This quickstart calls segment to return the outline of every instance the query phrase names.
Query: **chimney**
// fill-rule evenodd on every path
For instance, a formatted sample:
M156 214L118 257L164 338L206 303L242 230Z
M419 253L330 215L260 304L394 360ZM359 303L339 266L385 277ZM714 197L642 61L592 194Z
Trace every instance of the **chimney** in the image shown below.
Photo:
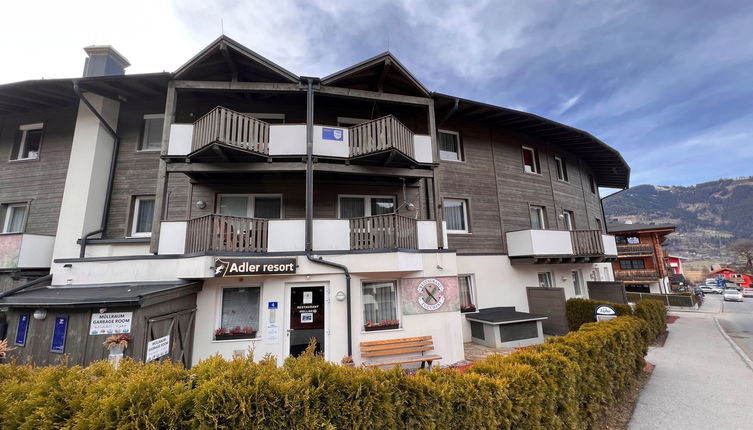
M83 77L103 76L124 75L126 69L130 64L126 58L122 56L119 52L109 45L92 45L83 48L88 56L85 62Z

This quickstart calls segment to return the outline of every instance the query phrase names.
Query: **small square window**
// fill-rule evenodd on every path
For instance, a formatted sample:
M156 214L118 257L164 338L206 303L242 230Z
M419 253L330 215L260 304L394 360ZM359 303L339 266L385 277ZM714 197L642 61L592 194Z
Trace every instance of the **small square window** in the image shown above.
M2 233L23 233L26 217L27 209L28 205L25 203L18 203L16 204L12 204L4 205L3 218L4 219Z
M557 177L557 179L561 181L567 182L569 181L568 177L567 168L566 162L562 158L555 156L555 162Z
M364 329L366 331L386 330L399 328L400 324L398 317L398 302L396 281L389 281L387 282L364 282L362 285L362 298Z
M19 126L18 137L14 144L10 160L38 160L41 146L43 131L43 123L38 123L36 124L28 124Z
M476 302L474 296L473 280L472 275L458 275L460 302L460 306L461 312L475 312L477 309Z
M574 290L574 294L577 296L582 296L582 279L581 281L582 276L580 271L575 270L571 272Z
M594 178L593 175L589 175L589 182L591 193L596 194L596 192L597 186Z
M595 218L595 222L597 230L603 232L603 228L601 219L597 218Z
M160 114L156 114L152 115L144 115L144 128L143 128L141 144L139 149L142 151L157 151L161 150L162 142L162 137L164 121L164 115Z
M523 163L524 171L528 173L541 173L539 159L538 151L534 148L522 146L522 159Z
M575 230L575 220L574 213L571 211L564 211L563 214L563 220L566 230L573 231Z
M440 159L448 161L462 161L462 151L461 151L459 135L457 132L445 131L440 130L438 134L439 151Z
M545 209L543 206L530 206L530 211L531 229L540 229L542 230L547 228Z
M151 236L153 217L155 206L155 199L152 195L147 197L137 197L134 199L132 215L133 215L131 230L131 236L136 237L146 237Z
M253 338L257 337L259 326L261 287L240 287L238 288L222 288L222 303L219 328L215 331L215 340L219 340Z
M447 229L448 233L469 233L467 211L467 204L466 200L452 199L445 199L443 203L443 212L445 220L447 224Z
M553 276L551 272L539 272L537 276L538 276L538 278L539 286L543 288L552 288L555 286Z

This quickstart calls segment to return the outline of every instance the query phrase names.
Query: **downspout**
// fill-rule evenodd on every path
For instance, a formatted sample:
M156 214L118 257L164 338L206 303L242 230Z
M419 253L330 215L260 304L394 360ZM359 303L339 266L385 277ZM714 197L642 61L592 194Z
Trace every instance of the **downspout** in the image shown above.
M80 258L84 258L88 239L92 236L104 232L107 224L113 184L115 173L115 169L119 148L120 139L115 131L83 95L79 89L78 82L73 80L73 88L75 93L84 104L95 116L104 127L107 132L113 139L113 145L114 145L110 162L109 172L104 207L99 229L85 233L81 239L80 250Z
M346 281L346 298L347 338L347 354L352 357L352 330L351 291L351 276L348 267L342 264L337 263L325 260L320 256L313 256L313 142L314 89L319 87L319 81L317 78L303 77L298 87L307 91L306 142L306 192L305 213L306 217L305 224L305 253L308 260L312 262L339 269L343 271Z

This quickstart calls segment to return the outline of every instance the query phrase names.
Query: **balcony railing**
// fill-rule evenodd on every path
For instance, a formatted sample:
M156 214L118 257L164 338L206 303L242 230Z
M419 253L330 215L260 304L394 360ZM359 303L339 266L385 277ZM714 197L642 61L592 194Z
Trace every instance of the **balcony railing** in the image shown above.
M269 154L269 124L246 115L221 107L217 107L209 112L194 123L193 134L191 145L192 152L214 143L218 143L245 150L263 154Z
M403 248L414 249L418 248L417 222L415 218L410 218L395 214L389 214L375 216L355 218L350 219L350 246L352 250L378 249L391 248Z
M619 255L641 255L652 254L654 253L654 249L653 245L649 244L618 244L617 247Z
M604 255L604 243L602 237L602 232L599 230L579 230L577 231L570 231L573 251L573 255L577 256L598 255Z
M266 252L268 245L268 219L263 219L229 216L212 214L189 220L187 224L186 241L186 253L209 251L234 252Z
M638 269L634 270L615 270L615 280L623 281L640 280L655 280L659 278L659 274L657 270L653 269Z
M385 150L392 149L396 149L411 158L415 159L414 138L414 133L399 121L393 115L388 115L377 119L350 127L349 131L350 145L350 156L355 157Z

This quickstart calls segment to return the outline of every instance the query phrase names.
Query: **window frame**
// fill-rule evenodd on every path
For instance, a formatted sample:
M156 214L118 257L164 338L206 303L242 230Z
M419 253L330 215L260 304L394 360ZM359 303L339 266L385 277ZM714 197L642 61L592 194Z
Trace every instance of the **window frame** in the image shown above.
M646 268L645 260L638 258L630 258L628 259L623 259L619 260L620 271L621 270L652 270ZM633 266L636 261L640 261L643 267L638 268ZM629 263L629 267L624 267L623 263Z
M461 140L460 133L456 131L442 129L437 130L437 149L440 161L461 162L465 162L463 147ZM443 133L455 136L457 144L457 159L447 159L442 157L442 152L438 145L439 139L439 134Z
M595 181L593 174L589 174L588 176L590 185L590 190L592 194L596 194L597 188L598 188Z
M554 156L555 164L555 168L558 181L566 183L569 183L569 176L567 170L567 165L565 159L562 157L556 155Z
M596 229L603 233L604 231L604 227L601 219L597 217L595 217L596 225Z
M583 297L583 276L581 270L577 269L575 270L571 270L571 276L573 281L574 295L577 297ZM577 283L576 282L577 279Z
M384 195L368 195L346 194L338 194L337 199L337 219L352 219L350 218L342 218L341 207L341 198L359 198L363 199L364 203L364 217L377 216L372 214L371 213L371 199L392 199L395 210L391 213L396 213L398 208L397 197L393 195L394 196Z
M450 197L446 197L442 199L442 211L443 221L447 222L444 212L445 208L445 202L450 201L455 201L460 202L463 209L463 217L465 228L465 230L451 230L448 225L447 230L446 229L447 234L471 234L470 224L469 207L470 201L469 199Z
M26 230L26 226L28 218L29 212L29 202L17 202L13 203L5 203L0 206L3 210L3 218L2 229L0 229L0 234L23 234ZM11 210L16 208L24 208L24 213L23 217L20 231L8 231L9 226L11 218L10 216Z
M524 173L532 174L541 175L541 168L540 161L537 149L530 146L522 145L521 148L521 160L523 168ZM524 153L527 151L531 152L532 162L533 162L532 171L527 171L526 168Z
M461 293L460 284L460 277L467 277L469 281L468 282L469 293L471 301L471 305L475 309L471 310L463 310L461 305L460 313L470 313L478 311L478 301L476 293L475 280L474 274L458 274L458 290L459 294Z
M142 200L153 200L155 203L155 209L156 207L156 195L139 195L132 197L131 214L129 233L126 237L133 238L138 238L151 237L153 231L145 232L136 232L138 222L140 206ZM154 221L154 213L152 216L152 225Z
M261 328L263 315L263 306L264 298L262 289L264 284L260 283L259 284L245 285L241 286L235 285L223 285L217 288L215 320L214 326L211 333L211 342L232 342L261 340L262 330ZM255 338L229 339L215 340L215 331L221 327L222 323L222 317L224 290L232 288L234 289L243 288L259 288L258 328L256 327L257 332Z
M222 215L220 211L221 201L223 197L247 197L247 213L244 217L251 218L256 218L256 208L255 201L256 197L279 197L280 201L280 218L270 218L273 219L284 219L284 203L283 194L279 193L256 193L252 194L242 193L218 193L215 200L215 214ZM229 214L224 216L230 216Z
M142 122L141 135L137 147L137 152L160 152L161 150L162 137L160 135L160 143L159 148L145 148L145 141L148 137L147 130L147 121L152 120L158 119L162 119L163 127L164 131L164 122L165 116L163 112L158 114L147 114L143 115Z
M362 279L361 282L360 292L361 310L361 333L392 331L404 330L402 315L400 289L400 284L398 279ZM381 329L377 328L372 330L366 331L365 309L364 296L364 286L367 284L378 284L381 283L392 283L395 288L395 313L397 321L399 321L398 328L389 328Z
M39 161L41 157L41 150L44 139L44 122L38 123L20 124L18 128L17 140L14 141L11 147L9 162ZM39 146L37 157L33 157L19 158L23 151L29 131L37 131L37 130L41 131ZM16 150L14 155L14 149Z
M563 210L562 215L563 213L563 222L567 231L576 231L575 215L574 211L568 210Z
M531 230L548 230L548 222L546 212L546 206L544 206L529 204L528 216L530 224ZM540 228L535 228L532 221L531 216L531 210L538 209L541 216L539 217L540 223L541 221L542 227Z
M540 288L554 288L556 287L554 275L552 271L545 271L541 272L537 272L537 283ZM548 281L549 285L547 286L543 286L541 282L540 283L539 275L545 275Z

